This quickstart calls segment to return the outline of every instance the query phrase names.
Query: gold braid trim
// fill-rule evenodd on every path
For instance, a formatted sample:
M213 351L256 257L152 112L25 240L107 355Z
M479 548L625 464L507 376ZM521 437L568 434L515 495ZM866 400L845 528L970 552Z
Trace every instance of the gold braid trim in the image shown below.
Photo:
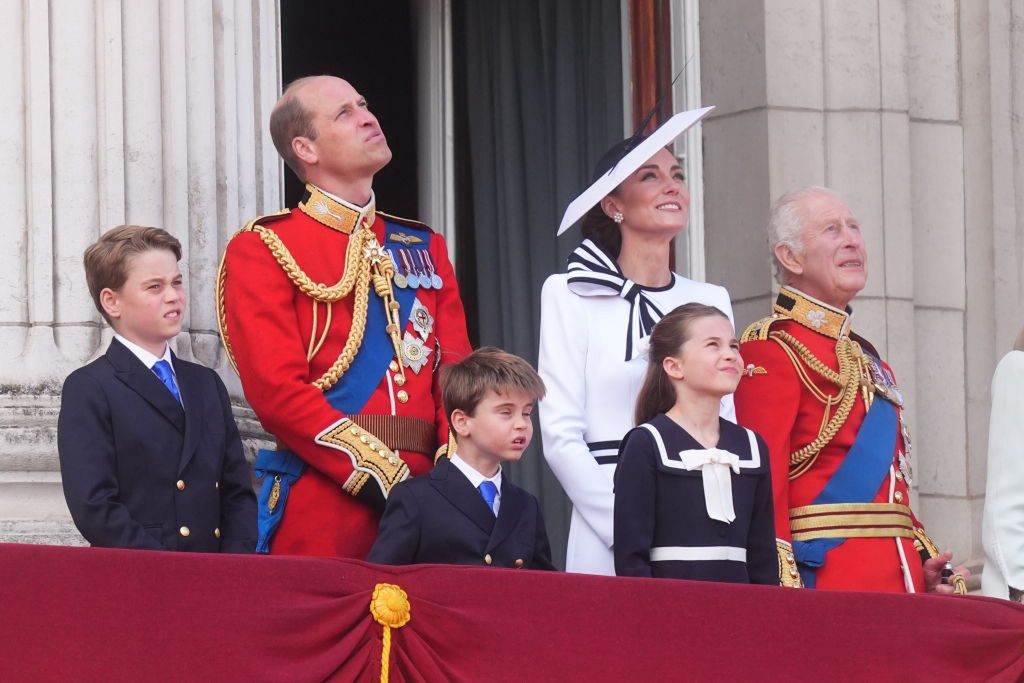
M777 313L768 316L757 321L748 326L742 335L741 339L741 343L751 341L762 341L767 340L770 332L771 325L777 321L791 319L786 316Z
M914 535L916 539L914 543L915 548L919 553L923 551L927 553L930 558L938 557L941 553L939 549L932 539L927 534L923 528L918 527L914 529Z
M375 235L368 229L354 232L350 237L345 259L346 267L341 280L332 286L316 283L299 267L291 253L274 231L266 227L258 226L254 229L271 251L275 259L295 285L306 295L320 302L335 302L345 298L362 279L369 280L370 259L363 258L364 252L371 240L375 239Z
M866 383L867 372L863 354L858 344L847 337L840 338L835 345L840 372L834 371L813 355L811 351L792 335L783 331L769 332L768 338L777 343L787 353L801 381L814 396L825 405L822 426L817 437L809 444L790 454L790 479L797 478L813 465L820 452L834 437L847 420L858 395L857 387L864 389L865 405L870 405L871 394ZM840 389L839 393L834 396L827 395L818 388L805 371L804 365ZM835 413L829 418L831 407L838 403Z
M794 588L804 588L798 569L791 545L783 541L777 540L778 564L778 569L780 586Z
M343 487L349 494L355 496L372 477L379 486L385 499L395 484L409 477L409 468L401 458L371 433L363 429L346 417L329 427L316 437L316 443L342 451L350 456L355 471Z
M394 297L392 285L394 266L387 252L377 244L375 235L369 227L357 230L350 235L346 252L344 273L336 284L329 286L314 282L300 267L288 248L272 229L257 224L258 218L245 226L242 231L255 231L294 285L313 300L315 307L318 301L327 304L327 320L321 341L307 349L308 361L320 350L327 333L331 317L331 305L354 292L352 325L340 355L326 372L312 384L322 391L327 391L338 382L351 365L361 345L365 332L370 284L383 300L388 320L386 330L391 338L396 358L401 358L401 340L399 326L399 305ZM224 293L226 274L222 257L217 283L218 323L221 329L221 336L232 365L237 373L237 367L228 341ZM404 367L400 367L400 373L404 380ZM313 338L317 334L314 323Z
M217 320L221 341L233 370L238 374L237 366L231 346L228 331L226 316L225 289L226 279L226 270L225 266L227 251L226 246L219 263L215 286ZM276 219L290 214L290 209L284 209L276 213L252 219L230 237L228 243L242 232L252 231L259 221L270 219Z

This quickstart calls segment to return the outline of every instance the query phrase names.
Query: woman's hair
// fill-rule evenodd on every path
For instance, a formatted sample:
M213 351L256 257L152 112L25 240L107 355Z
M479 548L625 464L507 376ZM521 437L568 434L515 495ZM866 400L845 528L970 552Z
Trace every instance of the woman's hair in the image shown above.
M620 227L603 210L600 202L586 213L582 220L581 227L584 238L592 240L614 260L617 260L621 252L622 236ZM617 190L613 190L609 195L614 195Z
M649 421L657 415L668 411L677 401L676 391L663 366L664 359L678 354L684 343L690 339L692 326L696 320L711 316L719 316L728 320L726 314L716 307L698 303L688 303L676 308L665 316L655 325L650 336L649 362L644 382L637 398L634 416L635 424L639 425Z

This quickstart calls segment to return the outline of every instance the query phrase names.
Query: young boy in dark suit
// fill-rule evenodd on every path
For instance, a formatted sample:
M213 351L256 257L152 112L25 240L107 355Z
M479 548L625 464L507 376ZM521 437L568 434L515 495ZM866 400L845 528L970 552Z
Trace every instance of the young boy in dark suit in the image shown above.
M163 229L122 225L106 233L83 254L87 283L97 309L115 330L115 337L104 355L69 375L63 386L58 428L58 446L64 492L75 525L93 546L163 550L252 553L256 539L256 502L225 385L211 369L176 358L167 343L180 332L187 302L180 270L181 244Z
M423 563L438 563L552 570L550 548L537 499L502 476L501 463L519 460L532 439L532 411L536 402L544 395L544 384L533 368L521 358L492 347L484 347L442 370L442 398L457 445L455 452L437 462L431 472L399 484L390 492L376 542L367 558L371 563L399 565Z

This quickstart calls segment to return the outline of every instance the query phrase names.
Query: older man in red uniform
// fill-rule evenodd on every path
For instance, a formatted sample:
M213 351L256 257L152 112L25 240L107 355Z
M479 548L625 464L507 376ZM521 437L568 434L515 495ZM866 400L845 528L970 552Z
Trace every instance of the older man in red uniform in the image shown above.
M962 574L953 575L951 585L941 584L942 571L952 554L939 552L910 508L910 438L902 413L903 398L891 370L870 343L852 332L849 303L864 287L867 276L867 256L857 219L839 196L825 188L809 187L785 196L775 204L769 225L769 239L781 288L771 315L751 325L742 336L741 351L747 369L735 395L738 422L759 432L769 445L772 468L781 585L896 592L963 591Z
M364 558L372 545L385 499L396 482L431 469L435 451L447 444L448 428L437 382L439 365L461 359L470 350L461 300L443 238L422 224L376 212L372 177L391 160L391 151L378 123L355 88L340 78L319 75L291 83L273 109L270 124L274 144L286 162L308 185L298 208L253 220L229 241L218 277L218 307L222 341L239 374L245 395L266 430L278 439L277 449L260 451L254 468L263 485L259 496L260 534L257 552Z

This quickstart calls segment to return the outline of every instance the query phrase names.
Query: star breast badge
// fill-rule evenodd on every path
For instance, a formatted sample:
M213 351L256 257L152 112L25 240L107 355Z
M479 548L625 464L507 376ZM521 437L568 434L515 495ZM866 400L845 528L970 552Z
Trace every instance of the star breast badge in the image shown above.
M426 347L422 339L406 331L402 343L402 361L404 366L413 370L413 372L418 374L426 363L432 350Z

